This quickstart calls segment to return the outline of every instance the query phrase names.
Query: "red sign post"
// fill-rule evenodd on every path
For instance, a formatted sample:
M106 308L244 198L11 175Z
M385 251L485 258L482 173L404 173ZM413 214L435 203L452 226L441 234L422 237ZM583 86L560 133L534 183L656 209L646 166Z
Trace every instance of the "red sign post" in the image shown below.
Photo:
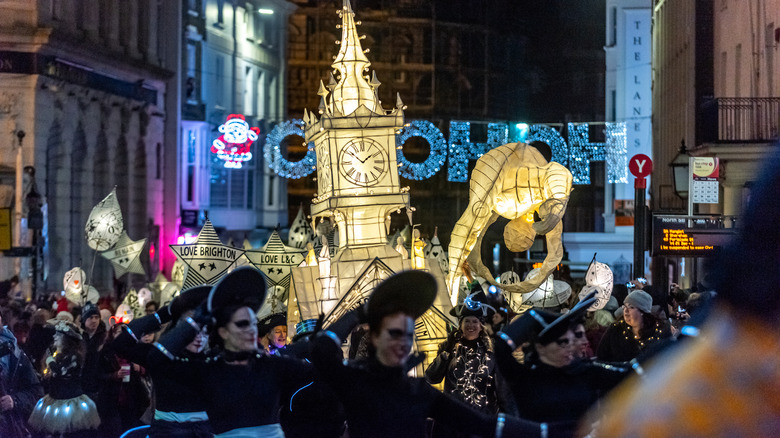
M652 160L647 155L641 154L632 156L629 162L629 171L636 177L634 186L635 188L635 201L634 205L635 211L634 250L634 260L633 269L635 278L640 277L644 277L644 253L646 246L645 238L646 218L645 204L646 178L652 173L653 167Z
M646 188L646 180L645 178L651 174L653 169L653 164L651 159L647 155L641 154L636 154L629 161L629 172L636 177L635 184L635 188Z

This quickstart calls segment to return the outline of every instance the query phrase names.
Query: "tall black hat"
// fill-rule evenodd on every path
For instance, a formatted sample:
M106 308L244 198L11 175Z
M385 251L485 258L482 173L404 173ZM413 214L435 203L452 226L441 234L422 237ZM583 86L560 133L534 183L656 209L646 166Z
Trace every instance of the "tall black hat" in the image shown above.
M379 327L383 317L395 313L402 312L416 319L423 315L428 308L432 305L436 296L438 286L433 276L423 271L410 270L398 273L381 282L375 289L368 300L367 309L368 323L372 329Z
M249 266L243 266L235 269L223 277L217 284L212 287L207 299L207 307L209 311L213 313L222 308L229 306L248 306L256 313L265 301L266 293L266 282L261 272L256 268Z
M277 313L271 314L263 318L258 321L258 335L263 336L269 333L274 327L287 325L287 317L286 313L281 313Z
M207 299L212 288L210 285L200 285L184 290L172 300L169 306L171 316L174 321L178 320L181 315L187 311L195 309Z

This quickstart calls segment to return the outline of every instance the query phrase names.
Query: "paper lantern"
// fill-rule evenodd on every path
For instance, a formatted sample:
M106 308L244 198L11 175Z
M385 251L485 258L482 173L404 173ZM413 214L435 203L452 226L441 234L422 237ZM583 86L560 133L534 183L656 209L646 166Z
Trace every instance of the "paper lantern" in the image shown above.
M571 286L567 283L563 281L553 279L553 275L549 275L540 285L538 288L531 292L522 294L522 304L528 306L545 308L558 307L564 305L570 297L572 292ZM533 278L541 274L540 268L535 268L526 276ZM520 310L513 307L513 310L517 311Z
M79 267L76 267L66 272L63 279L63 289L67 300L76 305L82 306L87 302L97 303L100 297L98 291L93 287L86 284L86 273Z
M301 249L306 248L307 244L315 240L315 235L313 230L308 221L306 221L302 204L290 228L287 246L293 247Z
M246 252L244 250L222 244L213 227L212 223L207 219L194 244L170 245L170 247L179 259L185 266L182 289L186 289L203 284L215 284L234 265L238 258ZM176 276L172 273L172 278Z
M285 290L289 289L290 282L291 268L299 265L305 259L301 249L287 246L283 244L278 232L274 230L266 243L261 249L246 251L245 255L253 265L263 273L266 279L266 283L269 288L276 285L282 286Z
M440 266L442 272L446 273L448 268L448 260L445 252L437 235L438 227L435 227L434 234L431 240L430 245L426 250L425 255L426 258L434 259Z
M411 255L412 269L425 269L425 256L424 252L425 244L420 238L420 233L418 229L414 229L412 235Z
M135 311L127 304L123 303L118 306L114 316L116 323L128 323L135 318Z
M186 270L187 265L181 260L177 258L171 270L171 282L177 285L180 290L183 287Z
M463 263L468 260L473 272L508 293L525 293L535 290L560 263L563 253L561 238L563 228L561 220L565 211L572 185L572 174L563 166L554 162L548 163L536 149L522 143L514 143L500 146L484 154L477 162L470 180L469 204L453 229L449 249L449 272L448 283L453 291L457 285ZM511 231L514 239L520 242L533 241L537 234L546 236L548 253L541 267L541 275L510 285L502 285L493 280L493 276L481 260L481 243L485 231L500 215L515 223ZM541 220L530 225L523 225L523 221L533 220L535 212ZM506 242L509 247L514 242Z
M594 290L597 291L596 300L593 305L588 308L588 311L593 311L601 309L605 306L611 296L613 285L613 275L612 271L608 265L595 261L595 256L586 273L586 285L581 290L578 296L581 299Z
M163 290L160 292L160 296L159 301L161 307L169 304L174 298L180 294L180 289L175 283L171 282L164 286Z
M139 292L134 289L131 289L124 298L122 302L123 305L127 306L134 318L139 318L145 316L144 303L139 296Z
M86 222L85 231L87 242L89 247L97 251L105 251L112 247L120 238L123 232L124 225L121 210L116 197L115 188L111 193L96 205L93 208Z
M101 256L111 261L117 278L121 277L128 272L131 273L143 274L145 273L140 261L139 257L146 243L146 238L138 241L132 241L127 234L126 231L122 231L121 235L112 249L102 252Z
M331 259L326 236L322 236L322 246L319 257L317 259L317 263L319 274L318 280L321 287L321 294L319 301L321 306L320 310L322 314L327 314L332 310L336 303L337 298L336 291L336 286L337 282L336 278L331 271Z

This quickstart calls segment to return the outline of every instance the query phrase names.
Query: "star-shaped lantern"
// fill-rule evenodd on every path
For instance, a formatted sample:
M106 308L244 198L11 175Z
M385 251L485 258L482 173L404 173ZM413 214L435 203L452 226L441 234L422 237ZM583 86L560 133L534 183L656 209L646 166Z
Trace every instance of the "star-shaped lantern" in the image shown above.
M170 245L172 250L185 266L184 279L182 289L186 289L203 284L215 284L228 270L245 251L222 244L213 227L212 223L207 219L194 244Z
M146 242L145 238L138 241L132 241L124 230L121 236L112 249L102 252L101 256L111 261L114 268L116 277L119 278L128 273L145 274L144 270L141 264L139 256Z
M291 271L291 267L298 266L305 260L302 249L286 246L282 241L276 229L270 236L268 241L261 249L248 251L245 254L249 261L265 275L268 287L279 286L289 290Z

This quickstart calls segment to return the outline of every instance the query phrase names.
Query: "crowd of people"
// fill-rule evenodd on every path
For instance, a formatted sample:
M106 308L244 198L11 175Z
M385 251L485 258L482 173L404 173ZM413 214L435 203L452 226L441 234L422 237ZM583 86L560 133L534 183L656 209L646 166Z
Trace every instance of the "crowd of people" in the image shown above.
M714 292L702 284L694 292L673 286L667 294L637 279L625 288L616 287L605 307L591 312L595 291L556 309L530 308L517 315L507 309L501 295L486 291L472 277L465 298L452 311L459 324L442 344L422 377L409 376L423 361L422 354L414 353L415 321L431 307L437 294L437 280L423 271L401 271L378 284L367 301L326 327L309 324L289 342L285 314L273 314L259 321L256 316L265 299L265 279L255 267L238 267L214 285L189 288L165 306L147 305L147 315L126 322L111 317L110 302L73 307L59 297L27 304L11 296L0 304L0 438L55 437L351 437L560 437L775 436L780 430L780 343L776 334L780 313L780 297L777 293L780 232L774 219L780 215L780 173L774 172L757 188L736 242L723 253L713 271ZM344 358L344 342L351 338L350 361Z
M258 320L255 316L262 303L264 280L258 270L237 269L215 286L202 286L182 292L170 305L161 308L153 301L146 304L146 316L128 322L111 316L115 310L108 301L78 307L57 296L29 303L8 297L2 301L0 344L0 408L3 412L0 437L117 437L138 427L143 436L333 436L408 436L455 437L495 436L496 430L507 437L518 431L545 436L573 434L580 419L602 396L632 372L632 362L679 333L679 328L694 310L704 296L677 289L659 303L641 282L619 302L617 293L601 311L586 312L587 300L562 308L530 310L518 316L508 309L500 294L485 293L478 281L471 279L469 296L451 311L459 327L448 335L420 380L405 377L423 359L409 355L413 342L413 320L432 303L417 303L417 308L402 308L415 300L390 289L385 307L402 306L385 322L386 310L371 321L366 309L355 311L323 330L313 327L289 340L286 313L274 313ZM426 278L390 288L422 295ZM351 338L350 359L357 360L344 368L340 346ZM397 405L397 412L388 412L388 404L374 401L383 392ZM403 434L392 420L405 417ZM443 392L432 387L443 382Z

